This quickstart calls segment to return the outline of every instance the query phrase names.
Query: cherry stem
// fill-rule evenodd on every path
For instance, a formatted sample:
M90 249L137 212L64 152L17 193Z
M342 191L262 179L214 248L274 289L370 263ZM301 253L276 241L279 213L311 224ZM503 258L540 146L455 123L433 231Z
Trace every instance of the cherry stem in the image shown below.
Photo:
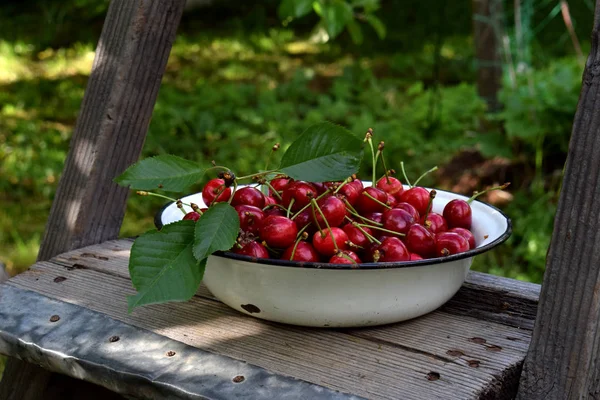
M412 185L411 185L406 174L403 161L399 164L401 165L401 170L404 178L407 185L412 188L414 186Z
M279 149L279 143L277 143L272 147L271 151L268 156L265 165L265 170L268 170L269 165L273 154Z
M384 159L383 150L379 150L378 153L381 157L383 167L385 172L384 173L385 178L387 183L389 184L390 183L389 176L389 172L388 170Z
M316 207L316 209L322 217L325 224L329 232L333 242L333 244L337 252L341 251L340 250L336 242L335 237L327 220L325 216L315 200L311 198L311 204L313 204L313 212ZM315 220L316 222L316 217Z
M265 248L271 252L276 254L280 254L281 252L282 251L273 248L269 246L268 245L265 241L262 241L261 243Z
M233 185L233 189L231 194L227 202L230 206L233 199L235 193L237 189L238 185L236 180L234 180Z
M472 197L467 200L467 203L470 204L480 195L494 190L502 190L509 186L511 182L507 182L502 185L494 187L489 188L480 192L475 192Z
M346 179L334 190L333 194L337 194L340 189L347 184L352 181L352 178L350 177Z
M433 201L436 196L437 192L436 193L435 189L432 189L429 194L429 200L425 215L423 221L427 221L427 218L430 212L431 212L432 206Z
M413 186L417 186L418 182L424 177L430 173L435 171L439 168L436 166L432 168L424 173L414 182Z
M307 224L301 229L300 230L297 235L297 238L302 237L304 232L311 224L311 222L310 222Z
M398 232L386 229L381 227L368 225L369 224L361 224L361 226L371 228L369 229L374 229L378 230L395 235L402 236L406 236L405 234Z
M356 222L354 221L353 220L352 225L361 231L367 238L370 242L376 242L377 244L381 244L381 241L380 241L370 234L364 230L362 226Z
M383 224L377 222L362 216L357 212L347 200L348 199L343 199L346 204L347 210L348 212L356 217L368 222L376 225L383 226Z
M350 261L354 264L357 264L355 260L347 254L342 251L338 251L336 255L336 256L341 257Z
M376 199L368 193L366 192L361 192L363 193L361 194L366 196L377 203L387 208L388 209L392 209L392 207Z
M372 186L374 186L375 188L376 182L376 156L374 148L372 141L371 135L367 135L367 141L370 147L372 156L372 165L373 169L372 174Z
M309 207L310 207L311 203L308 203L307 205L303 207L290 218L291 220L295 219L298 215ZM316 197L316 200L318 200L330 193L330 191L329 189L320 195Z
M294 244L294 246L291 254L290 261L293 260L298 245L303 238L303 237L300 233L298 237L297 235L297 238ZM304 230L308 225L303 228Z
M217 201L217 200L224 191L225 191L226 187L224 184L220 186L220 190L219 190L214 198L208 206L209 207L218 202ZM233 191L232 193L229 200L228 198L228 203L233 196Z
M278 192L270 183L271 182L265 181L265 183L271 190L274 195L280 200L282 199L281 195Z
M286 217L289 218L290 218L291 209L293 205L295 202L295 198L292 198L289 205L287 209L287 212Z
M179 204L185 205L189 207L191 207L191 205L186 203L181 202L181 200L172 198L167 196L156 193L145 191L136 191L136 194L143 196L152 196L165 199L171 201L175 202L178 206L179 209L185 214L187 214L183 208L179 207Z
M224 170L230 172L232 171L228 168L224 166L213 165L212 167L206 169L205 172L211 171L217 169Z
M277 172L280 171L276 169L274 170L270 170L257 173L244 176L240 177L236 177L237 180L250 179L259 176L269 175L268 174Z
M279 208L285 211L287 211L287 208L280 204L276 203L274 204L270 204L264 207L262 210L265 211L270 208Z

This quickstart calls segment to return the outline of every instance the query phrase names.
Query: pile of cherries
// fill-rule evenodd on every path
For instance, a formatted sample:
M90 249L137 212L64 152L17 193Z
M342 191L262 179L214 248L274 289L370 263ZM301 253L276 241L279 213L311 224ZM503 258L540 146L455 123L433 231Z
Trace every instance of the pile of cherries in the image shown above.
M294 180L285 176L278 176L268 181L264 179L254 187L247 186L234 191L227 179L216 178L209 181L201 191L204 204L209 205L219 202L229 202L239 214L240 232L236 243L231 252L258 258L271 258L304 262L323 262L339 264L350 264L368 262L398 262L448 256L472 249L477 245L471 230L472 218L470 203L480 192L467 201L455 199L447 203L441 215L431 211L436 192L417 186L405 188L397 178L387 174L376 182L375 186L364 187L362 182L355 177L351 177L344 181L319 183ZM204 210L192 203L193 211L187 213L183 219L199 220ZM260 191L259 185L268 186L268 195Z

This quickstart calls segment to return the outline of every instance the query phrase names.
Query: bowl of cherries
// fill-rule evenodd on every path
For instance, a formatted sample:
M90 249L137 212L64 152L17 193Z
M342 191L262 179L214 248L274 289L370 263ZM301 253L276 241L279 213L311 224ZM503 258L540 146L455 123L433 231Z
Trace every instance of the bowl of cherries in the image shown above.
M435 310L451 298L464 282L474 257L504 242L511 234L511 220L498 209L475 199L479 193L470 198L458 194L417 185L423 176L410 184L401 162L404 185L385 164L383 140L375 147L371 128L362 138L335 124L324 122L310 127L286 148L277 167L269 167L272 156L280 145L274 145L262 171L238 177L230 168L215 163L209 168L172 155L160 155L139 161L116 178L116 182L135 190L138 194L165 197L172 200L155 215L156 229L140 235L133 244L129 261L129 273L137 294L127 297L130 311L139 306L170 301L185 301L193 297L201 281L219 299L236 310L262 319L304 326L327 327L353 327L379 325L411 319ZM200 192L174 199L158 192L183 192L212 171L213 175ZM360 169L366 146L370 150L372 173L369 181L360 180L355 175Z
M507 239L511 232L511 222L507 216L491 205L450 192L417 186L402 185L398 179L391 176L381 177L373 188L371 183L352 178L342 181L321 183L294 180L286 176L277 176L261 185L240 186L234 191L220 178L209 181L202 191L165 206L155 217L158 227L183 219L199 220L210 203L229 201L238 214L240 222L239 236L231 250L216 252L208 258L203 280L208 289L219 299L236 310L263 319L305 326L332 327L349 327L379 325L410 319L431 312L449 300L458 290L466 278L474 256L489 250Z

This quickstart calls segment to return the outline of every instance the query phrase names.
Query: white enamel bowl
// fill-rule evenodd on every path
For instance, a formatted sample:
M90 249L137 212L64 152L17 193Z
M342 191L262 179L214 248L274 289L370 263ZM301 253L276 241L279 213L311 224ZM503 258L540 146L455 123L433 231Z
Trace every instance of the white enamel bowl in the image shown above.
M243 313L267 320L297 325L320 327L356 327L380 325L411 319L433 311L449 300L462 285L470 268L474 256L487 251L505 241L511 235L511 223L508 217L496 208L479 201L471 203L473 220L472 230L478 247L465 253L439 258L399 263L368 263L351 266L322 263L304 263L266 259L254 259L228 252L219 253L209 257L203 281L212 294L231 307ZM156 223L158 227L181 219L183 215L172 202L164 207L156 216ZM467 199L466 197L449 192L437 190L433 211L440 213L449 201L456 198ZM182 198L185 203L193 202L203 207L201 193Z

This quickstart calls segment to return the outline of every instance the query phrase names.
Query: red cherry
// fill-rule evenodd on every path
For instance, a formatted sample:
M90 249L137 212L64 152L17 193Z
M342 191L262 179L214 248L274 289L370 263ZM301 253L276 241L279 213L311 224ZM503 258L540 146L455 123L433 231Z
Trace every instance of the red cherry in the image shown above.
M432 233L436 234L442 232L447 231L448 227L446 221L442 215L432 212L430 212L427 216L426 220L421 219L421 224L429 229Z
M231 194L231 188L226 188L224 184L225 183L223 179L216 178L209 181L204 187L202 191L202 198L205 204L209 206L214 202L225 202L230 198Z
M259 235L259 230L265 217L265 213L259 208L254 206L241 204L243 205L237 205L234 207L238 214L240 222L240 229L246 232L252 233L255 235Z
M442 232L435 235L436 241L436 255L441 257L464 252L469 250L469 245L468 241L464 237L457 233L451 232Z
M386 204L391 207L394 208L398 202L396 198L392 195L388 193L387 195L387 199Z
M266 208L264 211L265 216L273 215L282 216L286 216L287 214L287 212L279 207L268 207L270 208Z
M454 199L445 205L443 212L443 215L447 222L449 228L459 227L467 229L471 229L472 221L472 213L471 208L468 202L460 199Z
M264 199L265 200L264 207L269 206L267 205L277 204L277 201L274 197L270 196L265 196Z
M183 220L190 220L197 221L201 216L200 214L194 211L189 211L183 218Z
M240 248L234 247L233 253L259 258L269 258L269 254L266 248L261 244L255 241L250 241L244 245Z
M408 203L404 202L399 202L393 207L396 208L402 209L410 213L413 217L415 221L419 221L420 219L420 215L419 213L414 206Z
M470 230L463 228L459 227L455 227L448 230L450 232L458 233L460 235L464 237L468 241L469 245L469 249L473 249L476 247L476 243L475 238L473 234Z
M378 262L382 262L407 261L411 258L408 250L403 242L399 239L395 237L386 237L382 242L377 248L377 250L379 253L379 257Z
M421 260L424 258L419 255L415 253L411 253L410 256L410 261L414 261Z
M348 183L349 184L355 187L360 194L364 188L364 187L362 183L363 182L358 179L355 179Z
M346 199L351 206L354 206L356 203L362 190L356 189L356 185L352 185L349 183L341 187L336 194L336 196L343 200Z
M309 243L304 241L300 241L297 245L293 244L286 249L281 258L283 260L289 260L307 262L320 262L320 257L314 247ZM292 252L294 255L292 259Z
M350 224L346 224L342 229L346 232L349 241L356 245L364 248L369 245L370 242L367 236L357 227ZM369 234L372 235L372 231L367 227L362 227L362 229Z
M311 183L315 188L317 192L317 195L319 195L325 192L328 188L328 183L316 182L311 182Z
M243 205L241 204L254 206L262 209L265 205L265 197L262 192L255 188L251 187L244 187L234 192L233 198L231 204L232 206Z
M400 196L400 202L406 202L414 206L420 215L424 215L427 211L430 199L430 194L425 188L421 187L413 187L409 189L404 191Z
M362 214L376 212L383 212L387 208L380 203L386 204L387 200L387 194L381 190L373 187L368 187L363 189L358 198L355 205L356 210ZM372 198L377 200L375 202ZM368 197L370 196L373 198Z
M284 216L270 215L264 219L259 231L261 239L265 241L269 247L278 248L286 248L295 243L296 237L298 230L294 221Z
M281 177L280 178L276 178L272 180L269 182L271 187L276 190L280 195L282 192L288 185L288 184L293 181L289 178L285 178ZM269 195L273 197L273 194L271 189L269 189Z
M342 200L334 196L328 196L317 201L317 204L325 217L330 227L338 227L343 223L346 215L346 208ZM316 223L318 227L324 228L327 226L324 222L323 217L319 211L315 209L314 214L316 217ZM312 215L312 210L310 212Z
M385 177L385 176L377 180L376 187L382 190L391 195L401 194L404 190L402 183L398 179L394 177Z
M342 250L330 258L329 263L336 264L358 264L362 262L356 253L352 251L348 250Z
M407 247L412 254L417 253L421 256L427 258L431 257L435 254L436 248L435 236L430 231L420 224L413 224L408 231L404 241Z
M316 250L323 256L330 257L334 255L337 251L336 247L333 240L334 238L338 249L343 250L347 249L348 236L341 228L333 227L331 230L327 229L322 230L322 232L316 232L313 236L312 243Z
M365 218L371 221L382 224L383 214L384 213L378 212L374 212L372 213L366 213L362 215ZM359 222L363 222L363 220L361 218ZM368 221L364 221L364 222L369 223Z
M288 209L293 199L292 211L298 211L305 206L309 204L311 200L317 197L317 189L310 183L302 181L294 181L287 186L283 191L281 204Z
M396 232L406 234L411 226L416 222L411 214L409 214L406 210L396 208L388 210L383 213L383 228Z
M314 219L312 215L312 211L310 208L303 211L293 218L298 230L299 231L304 228L309 224L310 224L304 231L311 235L318 230L318 229L314 223Z

